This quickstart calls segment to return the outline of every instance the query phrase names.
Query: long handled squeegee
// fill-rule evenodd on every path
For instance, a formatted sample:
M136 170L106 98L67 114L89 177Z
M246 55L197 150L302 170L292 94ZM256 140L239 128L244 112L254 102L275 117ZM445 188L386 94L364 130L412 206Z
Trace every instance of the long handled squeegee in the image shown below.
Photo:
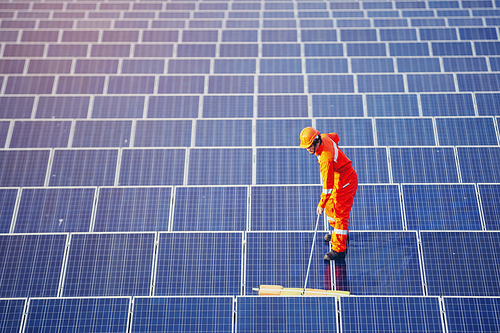
M316 233L318 228L319 222L321 215L318 216L314 233L312 245L310 253L307 271L305 280L303 288L284 288L280 285L261 285L260 288L253 288L254 291L258 291L259 295L274 296L338 296L346 296L350 295L350 291L328 290L314 289L310 289L306 288L314 249L316 238Z

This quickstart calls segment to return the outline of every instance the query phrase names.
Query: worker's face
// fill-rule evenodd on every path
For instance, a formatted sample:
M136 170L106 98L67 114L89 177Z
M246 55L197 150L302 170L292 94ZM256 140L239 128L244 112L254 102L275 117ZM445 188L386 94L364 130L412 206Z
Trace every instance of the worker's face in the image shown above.
M316 146L313 142L313 144L307 148L307 150L310 154L314 154L316 150Z

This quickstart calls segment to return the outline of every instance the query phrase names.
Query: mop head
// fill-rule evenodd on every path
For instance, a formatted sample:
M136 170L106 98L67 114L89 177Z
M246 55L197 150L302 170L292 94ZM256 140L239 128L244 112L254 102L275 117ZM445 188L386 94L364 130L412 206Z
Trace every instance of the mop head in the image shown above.
M258 288L254 288L253 291L258 291L260 296L338 296L349 296L351 292L347 291L331 290L313 289L305 288L307 289L299 288L284 288L279 285L262 285Z

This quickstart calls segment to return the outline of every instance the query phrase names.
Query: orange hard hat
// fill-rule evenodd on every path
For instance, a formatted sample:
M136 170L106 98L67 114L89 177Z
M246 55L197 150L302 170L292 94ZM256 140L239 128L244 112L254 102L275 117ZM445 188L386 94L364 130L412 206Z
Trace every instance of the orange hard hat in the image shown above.
M313 143L314 139L320 134L318 130L317 130L312 127L306 127L301 131L300 136L300 147L302 148L306 148L310 147Z

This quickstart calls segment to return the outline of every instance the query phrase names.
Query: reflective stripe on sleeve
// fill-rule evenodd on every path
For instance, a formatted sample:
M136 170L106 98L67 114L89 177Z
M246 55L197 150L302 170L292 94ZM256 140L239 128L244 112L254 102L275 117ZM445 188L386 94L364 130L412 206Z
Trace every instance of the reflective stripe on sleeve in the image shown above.
M334 162L337 163L337 160L339 152L338 149L339 151L337 144L336 145L335 141L332 140L334 148Z
M348 235L348 230L346 230L334 229L335 234L346 235Z
M333 189L323 189L322 193L325 194L329 194L333 193Z

